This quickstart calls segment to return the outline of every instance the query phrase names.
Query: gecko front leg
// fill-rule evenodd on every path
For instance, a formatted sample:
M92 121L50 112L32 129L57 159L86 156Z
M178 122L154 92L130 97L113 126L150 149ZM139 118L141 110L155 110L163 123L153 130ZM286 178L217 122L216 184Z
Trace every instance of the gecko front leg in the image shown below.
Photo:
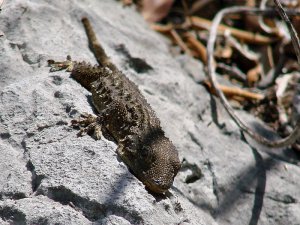
M90 133L93 133L93 137L97 140L100 140L102 136L102 119L100 116L96 116L91 114L85 113L83 113L79 119L75 119L71 121L72 126L75 127L79 127L80 129L79 133L76 135L81 136L83 136Z
M50 66L51 67L50 72L56 72L54 71L64 70L64 68L67 72L71 72L72 71L74 66L74 62L71 60L71 56L69 54L66 59L66 61L57 61L51 60L53 59L48 60L48 66Z

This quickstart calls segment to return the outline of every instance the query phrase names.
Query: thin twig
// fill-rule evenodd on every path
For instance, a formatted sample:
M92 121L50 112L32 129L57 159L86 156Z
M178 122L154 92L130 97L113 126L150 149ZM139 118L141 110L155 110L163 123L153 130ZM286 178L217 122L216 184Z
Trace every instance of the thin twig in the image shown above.
M166 33L170 32L171 29L176 28L187 29L189 28L189 24L185 24L177 25L170 24L164 25L156 23L153 23L149 26L154 30L162 33ZM250 14L252 13L266 16L275 16L273 15L278 13L271 8L261 9L249 8L249 11L245 11ZM299 10L289 9L286 11L289 16L300 16L300 12ZM192 23L192 19L190 24L191 25ZM208 27L207 29L209 29Z
M188 42L193 46L199 55L200 58L202 62L206 65L207 63L207 58L206 49L204 45L199 41L190 33L186 33L185 36L186 37Z
M182 2L184 12L185 22L185 26L191 27L192 23L190 16L191 15L189 11L188 2L187 4L186 0L182 0L181 2Z
M187 54L191 56L193 56L193 55L190 50L184 42L180 36L175 29L171 29L170 32L171 36L172 36L179 47Z
M219 85L220 90L227 96L229 97L232 96L237 96L253 100L260 100L264 99L265 96L263 94L251 92L237 87L227 86L223 85ZM211 83L208 81L204 81L204 83L214 94L214 92L211 87Z
M246 45L243 45L234 38L229 34L225 34L224 37L225 35L226 40L230 46L231 47L234 49L239 52L239 54L251 61L256 62L258 62L260 56L252 51L250 51Z
M298 62L300 65L300 44L299 39L297 33L284 10L279 0L274 0L274 2L278 12L283 20L284 20L288 28L290 33L293 46L294 47Z
M263 19L263 15L259 15L258 19L258 23L259 23L261 29L265 32L269 34L275 34L279 36L279 31L277 26L273 27L268 27L270 26L266 25ZM269 0L261 0L260 7L260 9L265 9L266 7L267 1ZM276 21L275 22L276 24Z
M239 81L244 82L242 83L246 83L246 79L247 75L240 70L240 69L235 66L229 66L224 63L217 63L217 68L221 69L223 73L227 74Z
M230 27L222 24L219 24L218 28L218 32L220 32L224 33L225 31L229 31L231 35L245 42L255 44L268 44L274 42L274 39L264 36L260 34L256 34L251 32L246 31L235 28ZM197 28L209 30L212 24L213 23L209 20L202 18L194 16L191 19L193 26Z
M152 29L158 32L164 33L168 33L173 29L173 25L171 24L164 25L156 23L151 23L153 24L150 24L151 29Z
M190 12L189 11L190 15L196 14L195 13L200 10L205 6L214 1L212 0L202 0L198 1L195 1L191 7Z
M279 75L281 72L287 57L284 53L284 48L286 44L286 41L283 39L280 44L279 47L279 51L278 56L279 54L279 59L277 59L277 62L267 74L263 77L262 78L257 85L258 88L263 89L264 89L273 85L276 79Z
M245 7L231 7L219 11L213 20L209 34L209 37L207 45L208 69L208 74L213 88L215 89L217 96L219 96L220 100L224 107L231 117L240 128L241 130L260 143L270 147L276 147L276 148L288 146L292 144L297 140L300 135L300 120L297 121L296 127L290 135L285 138L276 141L272 141L267 139L248 128L245 124L235 113L233 109L228 102L222 91L220 90L219 85L216 78L215 69L214 57L213 57L215 41L217 36L218 27L221 22L223 17L228 14L253 11L259 11L253 8ZM280 4L278 0L274 0L277 7L279 7L282 14L286 15ZM293 37L297 39L297 37L292 31L291 34ZM298 45L296 53L298 54L300 48ZM292 27L291 23L289 27ZM297 41L296 44L300 44Z

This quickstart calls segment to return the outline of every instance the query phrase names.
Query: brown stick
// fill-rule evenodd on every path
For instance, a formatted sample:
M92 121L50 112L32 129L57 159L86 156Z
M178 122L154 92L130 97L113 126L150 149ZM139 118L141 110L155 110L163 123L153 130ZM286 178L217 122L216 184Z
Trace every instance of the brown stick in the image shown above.
M190 33L186 33L185 36L186 37L188 42L193 46L199 55L200 58L202 62L206 65L207 63L207 58L206 47L199 41Z
M260 100L264 99L265 96L262 94L252 92L236 87L227 86L223 85L219 85L219 88L225 95L229 97L232 96L238 96L253 100ZM204 84L209 87L209 88L213 94L216 94L214 90L213 90L210 82L208 81L204 81Z
M151 25L150 23L150 28L154 30L162 33L166 33L170 32L173 28L173 25L169 24L165 25L158 24L156 23L152 23Z
M179 35L176 31L175 29L171 29L170 33L173 38L179 47L187 54L191 56L193 56L192 52L190 50Z
M220 33L224 33L225 31L229 31L233 36L245 42L253 44L269 44L273 42L275 40L260 34L257 34L250 32L234 28L224 25L220 24L218 27L218 32ZM192 18L191 16L192 25L197 28L200 29L204 29L209 30L212 24L212 22L206 19L194 16Z

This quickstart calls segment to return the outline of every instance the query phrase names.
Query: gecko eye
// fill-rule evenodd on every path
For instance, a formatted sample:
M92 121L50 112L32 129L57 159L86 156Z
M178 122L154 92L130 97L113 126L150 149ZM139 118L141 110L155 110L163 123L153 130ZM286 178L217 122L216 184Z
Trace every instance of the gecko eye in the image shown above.
M161 180L155 179L152 181L157 185L161 185L162 184Z

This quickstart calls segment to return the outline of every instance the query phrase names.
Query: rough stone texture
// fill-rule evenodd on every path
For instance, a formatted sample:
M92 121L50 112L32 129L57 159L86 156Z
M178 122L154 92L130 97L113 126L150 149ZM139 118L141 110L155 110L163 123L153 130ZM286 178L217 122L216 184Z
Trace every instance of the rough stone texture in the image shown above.
M290 149L271 150L261 146L248 139L250 146L216 100L197 82L205 77L200 64L186 56L172 57L169 51L169 43L161 36L150 30L138 13L132 8L123 8L120 3L112 0L90 1L36 1L13 0L5 2L0 17L0 30L5 34L0 41L0 171L0 224L125 224L256 224L300 224L299 159ZM112 59L141 89L161 120L163 127L178 149L181 159L185 159L183 167L176 178L170 194L166 197L155 196L147 192L141 182L136 179L118 158L115 152L116 144L105 139L97 141L88 136L76 138L77 131L69 126L71 119L78 116L82 112L94 112L90 103L90 94L64 72L49 73L46 63L47 59L63 60L69 53L75 60L85 60L96 63L88 47L86 36L80 20L82 16L88 16L97 32L99 39ZM126 57L117 50L120 43L124 45L132 57L144 59L153 69L138 73ZM259 131L274 136L249 115L243 113L243 117Z

